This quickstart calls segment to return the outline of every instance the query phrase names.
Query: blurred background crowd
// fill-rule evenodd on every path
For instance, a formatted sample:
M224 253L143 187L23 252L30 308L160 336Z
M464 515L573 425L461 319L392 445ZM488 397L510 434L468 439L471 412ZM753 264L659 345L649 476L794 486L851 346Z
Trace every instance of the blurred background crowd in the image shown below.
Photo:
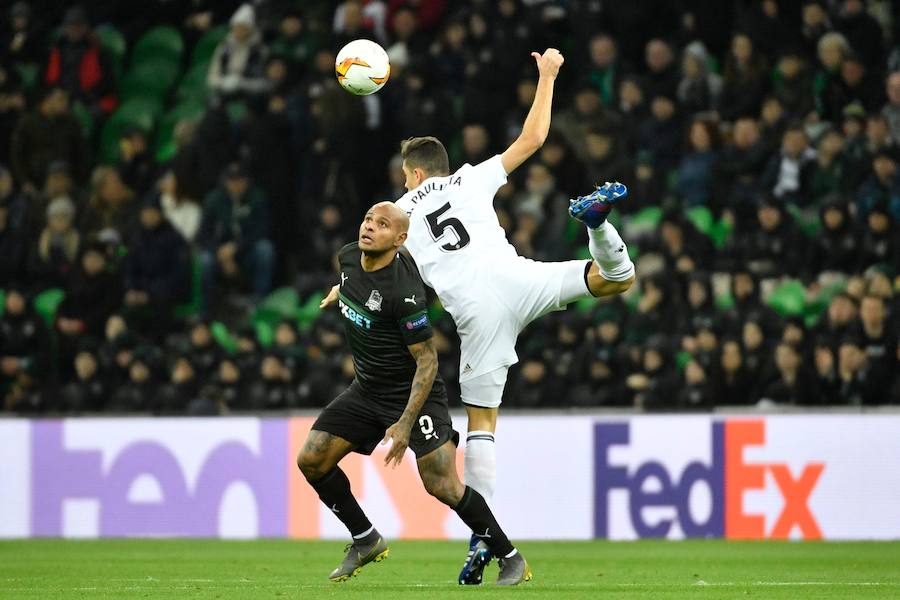
M627 183L631 195L613 214L637 265L638 283L626 296L601 302L587 301L534 323L519 339L520 364L511 371L504 405L514 407L592 406L706 410L718 405L864 405L900 403L900 232L900 2L853 0L628 0L312 0L83 2L75 7L39 0L5 4L0 41L0 393L6 412L139 412L204 414L323 406L353 378L353 368L337 315L316 309L323 292L335 281L334 254L355 235L366 206L404 193L397 145L411 135L436 135L448 145L452 168L490 158L517 136L534 94L536 72L529 52L555 45L567 57L557 85L552 133L541 151L500 189L494 207L519 254L546 261L587 256L585 231L566 216L567 200L608 179ZM388 49L393 77L380 93L363 99L343 92L334 81L334 56L345 42L369 37ZM457 399L458 337L436 300L432 306L443 375Z

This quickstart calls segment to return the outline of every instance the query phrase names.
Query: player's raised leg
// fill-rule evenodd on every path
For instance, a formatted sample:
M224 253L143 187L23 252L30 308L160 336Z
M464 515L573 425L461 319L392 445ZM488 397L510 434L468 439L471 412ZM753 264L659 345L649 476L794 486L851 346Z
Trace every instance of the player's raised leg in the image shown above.
M379 562L388 556L389 551L385 541L371 523L351 493L350 483L346 475L336 464L356 446L347 440L329 433L312 429L297 459L298 466L306 479L317 493L321 501L345 524L353 539L341 564L329 575L329 579L336 582L344 581L358 574L362 567L369 562Z
M590 194L570 201L569 214L586 225L589 236L589 247L594 263L587 275L587 282L590 292L597 297L611 295L626 291L634 281L635 270L625 243L613 225L607 221L607 217L615 204L625 199L627 195L627 188L623 184L606 182L603 186L599 186Z
M489 548L492 553L498 557L500 568L497 585L516 585L532 578L532 573L523 556L517 551L501 528L483 496L470 486L465 485L459 480L455 465L456 445L452 442L448 441L437 449L419 458L417 464L425 488L433 496L453 509L466 524L475 532L475 536Z

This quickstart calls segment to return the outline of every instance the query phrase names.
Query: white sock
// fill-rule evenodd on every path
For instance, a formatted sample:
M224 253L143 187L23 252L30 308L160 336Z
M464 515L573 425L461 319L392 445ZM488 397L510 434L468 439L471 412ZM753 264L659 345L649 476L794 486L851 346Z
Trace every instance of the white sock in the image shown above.
M492 498L496 487L496 455L494 437L493 433L486 431L470 431L467 437L464 462L464 479L466 484L481 494L489 503Z
M595 229L588 228L589 238L589 250L591 255L598 264L601 275L609 281L624 281L635 275L635 268L628 254L626 245L613 225L606 221Z

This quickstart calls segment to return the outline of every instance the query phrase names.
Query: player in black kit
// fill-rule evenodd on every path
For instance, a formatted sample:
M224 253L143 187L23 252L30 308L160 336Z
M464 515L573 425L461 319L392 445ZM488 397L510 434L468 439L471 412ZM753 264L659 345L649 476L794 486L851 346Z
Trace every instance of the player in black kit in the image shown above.
M443 381L437 375L437 355L432 342L432 329L427 315L425 290L411 257L398 251L406 239L409 222L405 213L390 201L373 205L360 226L358 242L345 246L339 253L341 280L322 303L322 307L339 304L356 371L354 382L321 412L298 456L298 467L325 505L347 526L353 540L343 561L328 577L333 581L344 581L358 574L365 563L382 561L388 554L388 546L354 499L347 476L337 465L351 450L369 455L378 444L393 440L384 465L399 465L408 446L416 454L418 469L427 492L453 509L501 560L497 585L515 585L532 577L527 563L508 540L481 494L460 482L454 462L459 435L452 428Z

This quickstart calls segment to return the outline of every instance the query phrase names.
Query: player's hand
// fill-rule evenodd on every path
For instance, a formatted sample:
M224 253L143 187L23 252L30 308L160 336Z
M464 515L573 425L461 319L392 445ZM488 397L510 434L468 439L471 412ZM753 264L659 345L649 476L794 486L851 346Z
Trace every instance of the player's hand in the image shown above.
M339 290L340 286L336 284L331 289L327 296L321 300L319 307L322 309L326 308L336 303L338 299Z
M385 466L391 466L392 460L394 468L401 463L404 454L408 446L411 432L411 425L402 419L387 429L381 444L385 445L389 440L393 440L392 445L385 459Z
M556 48L548 48L542 55L536 52L532 52L531 55L536 61L540 77L547 77L555 79L564 61L563 55Z

